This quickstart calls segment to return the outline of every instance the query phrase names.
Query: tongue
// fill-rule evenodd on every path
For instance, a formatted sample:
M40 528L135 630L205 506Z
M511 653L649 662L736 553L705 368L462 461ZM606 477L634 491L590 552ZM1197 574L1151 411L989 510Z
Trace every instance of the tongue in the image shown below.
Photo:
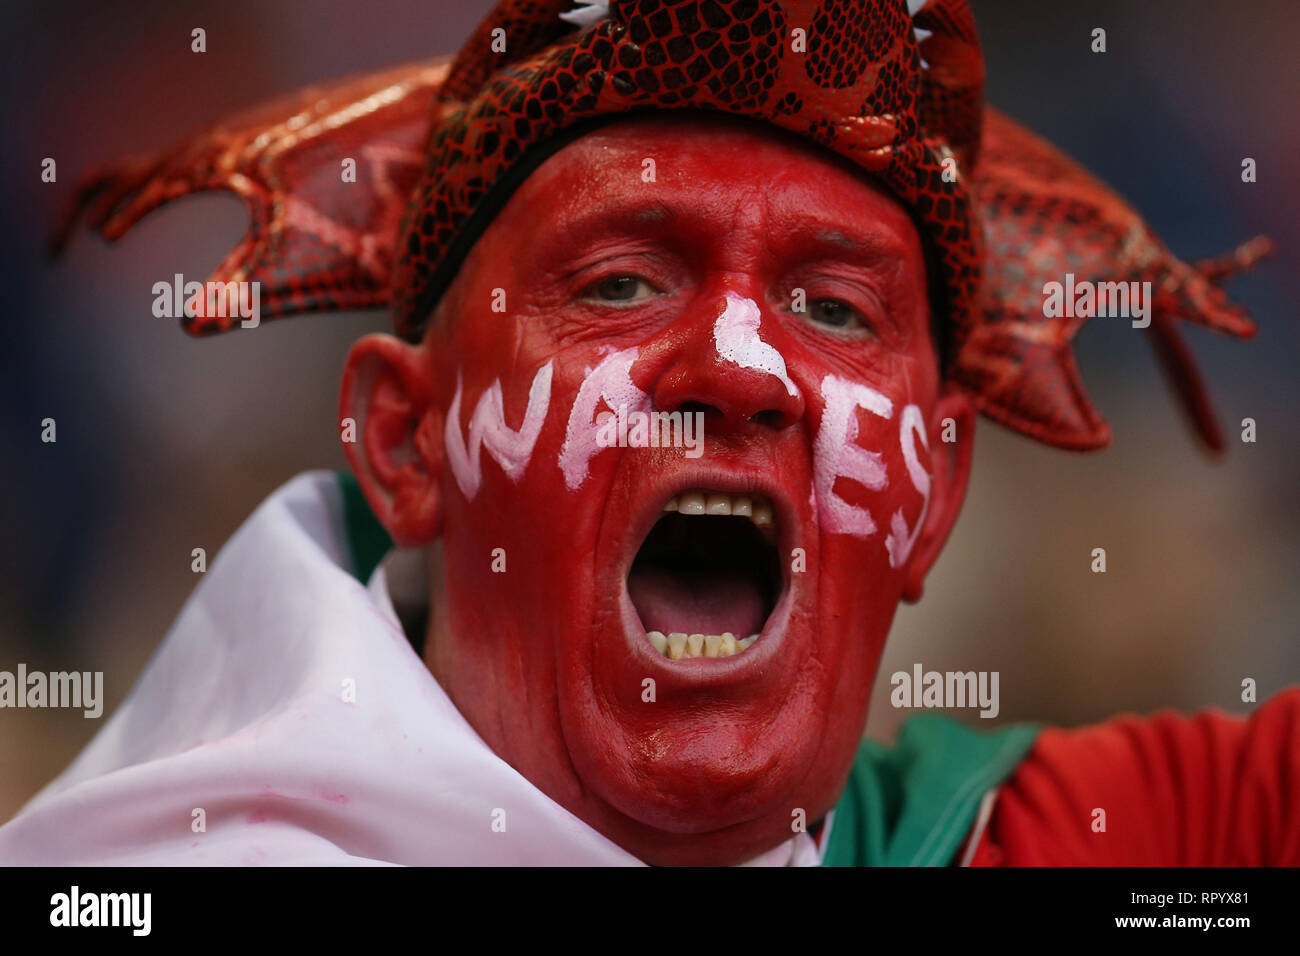
M634 567L628 578L629 593L646 631L716 634L731 633L739 639L760 632L765 618L763 599L751 574L739 569L714 569L687 573L652 566Z

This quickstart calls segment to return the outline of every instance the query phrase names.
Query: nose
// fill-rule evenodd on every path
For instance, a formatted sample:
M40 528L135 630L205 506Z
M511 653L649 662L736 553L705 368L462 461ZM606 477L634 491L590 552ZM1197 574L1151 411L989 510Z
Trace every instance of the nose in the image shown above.
M788 428L801 418L805 408L802 393L789 376L780 348L781 331L775 322L764 323L761 311L755 301L730 293L705 300L692 315L679 318L666 332L666 361L652 388L653 405L661 411L703 411L715 424L729 430L742 430L751 425L777 430Z

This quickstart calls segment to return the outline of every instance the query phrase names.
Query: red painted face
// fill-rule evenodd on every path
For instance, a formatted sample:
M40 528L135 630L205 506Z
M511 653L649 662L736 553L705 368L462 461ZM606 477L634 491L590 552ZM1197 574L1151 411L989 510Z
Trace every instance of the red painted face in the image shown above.
M746 125L660 116L609 126L564 148L530 176L474 247L420 351L429 373L425 433L448 442L433 471L444 558L434 566L429 665L461 711L492 748L552 798L638 856L653 863L734 863L774 846L834 807L858 744L882 647L900 597L914 597L959 505L966 464L930 479L954 455L937 444L943 405L931 339L924 260L917 233L899 204L846 166L813 149ZM696 447L652 447L635 414L679 412L703 426L702 442L669 419L667 437ZM662 653L646 632L716 635L716 640L666 638ZM606 414L621 407L628 427L625 439ZM969 424L969 407L954 400L948 413Z

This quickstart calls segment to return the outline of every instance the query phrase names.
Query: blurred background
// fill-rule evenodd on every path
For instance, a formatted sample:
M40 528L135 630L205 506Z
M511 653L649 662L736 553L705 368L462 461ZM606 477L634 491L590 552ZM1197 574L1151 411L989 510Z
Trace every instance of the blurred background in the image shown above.
M1063 147L1131 200L1184 259L1217 254L1260 232L1278 240L1279 255L1230 288L1261 324L1259 337L1248 345L1191 329L1188 336L1213 389L1232 446L1225 460L1211 463L1195 447L1146 347L1125 322L1092 321L1077 348L1088 391L1115 431L1112 449L1087 456L1046 449L983 421L966 511L918 606L901 609L879 675L868 735L889 741L908 712L889 707L889 675L896 670L999 670L1002 714L994 722L955 712L976 725L1030 719L1075 726L1125 711L1216 706L1242 713L1241 679L1256 679L1261 700L1300 679L1298 559L1300 520L1300 324L1300 190L1297 186L1300 6L1292 0L1096 0L1085 5L975 0L992 102ZM196 582L189 551L201 545L212 555L265 496L301 470L345 467L334 424L338 377L350 342L389 323L382 313L299 318L199 342L151 314L152 284L177 272L196 279L216 265L246 228L242 203L224 193L186 199L150 216L114 248L81 234L59 263L44 258L44 241L77 176L95 163L167 144L228 112L310 83L455 50L490 6L488 0L132 0L49 0L4 4L3 189L0 272L8 296L0 357L0 563L0 670L104 670L106 717L125 696ZM70 710L0 710L0 822L56 774L102 725ZM1089 573L1091 548L1107 548L1108 574ZM58 183L40 183L40 161L57 158ZM1092 28L1107 29L1108 53L1089 52ZM1258 421L1257 444L1239 443L1244 416ZM189 53L191 29L207 29L207 53ZM40 442L40 421L56 418L58 443ZM1241 182L1241 160L1257 160L1258 183Z

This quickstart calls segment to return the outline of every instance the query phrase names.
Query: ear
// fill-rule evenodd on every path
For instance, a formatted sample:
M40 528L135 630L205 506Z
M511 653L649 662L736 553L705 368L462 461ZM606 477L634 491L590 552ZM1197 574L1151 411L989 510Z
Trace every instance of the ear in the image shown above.
M442 414L431 406L434 372L427 345L412 345L386 334L371 334L358 341L348 354L342 380L339 410L344 451L370 507L399 547L425 546L437 538L441 531L440 486L443 459ZM349 441L348 418L354 423Z
M908 562L903 585L902 598L910 603L920 601L924 579L941 552L961 510L968 482L972 460L975 423L975 412L967 394L954 386L945 386L928 422L931 492L925 521Z

